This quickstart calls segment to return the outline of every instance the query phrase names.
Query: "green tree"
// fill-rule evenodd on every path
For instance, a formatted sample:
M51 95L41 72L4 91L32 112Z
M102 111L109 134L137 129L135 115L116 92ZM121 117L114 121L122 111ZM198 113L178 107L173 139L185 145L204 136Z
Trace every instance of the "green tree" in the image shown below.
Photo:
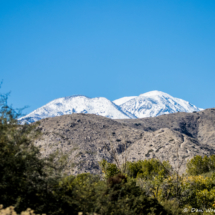
M93 175L88 173L84 173L76 176L68 176L59 181L58 189L59 188L56 194L55 194L57 199L58 198L62 203L61 209L62 209L63 214L78 214L79 210L85 214L88 212L94 212L95 210L95 204L99 195L104 192L104 188L106 187L106 183L103 181L101 181L99 176L97 175Z
M202 158L203 157L199 155L195 155L191 160L187 162L187 173L190 175L199 175L208 172L213 169L214 169L215 166L212 166L215 164L215 160L214 156L210 158L213 158L211 159L207 156L206 155Z
M141 187L136 186L136 182L132 180L127 180L126 175L118 174L109 178L107 186L103 194L98 196L96 203L96 212L102 215L119 215L117 214L126 215L136 215L134 214L142 215L149 214L153 215L157 214L161 215L168 214L166 210L158 203L157 199L148 197L145 194L140 188Z
M22 211L29 207L34 209L38 212L47 213L53 211L57 211L57 202L54 197L53 192L55 186L57 185L58 181L62 176L59 170L59 165L55 165L56 156L52 155L47 158L42 158L38 148L34 146L33 141L40 136L40 131L36 129L38 123L30 124L20 125L18 119L20 112L15 110L7 104L8 95L4 95L0 94L0 203L7 207L13 205L18 212Z
M103 160L99 162L99 164L106 179L107 179L119 173L120 173L120 171L117 167L116 164L110 163L108 163L104 158Z
M165 161L161 163L159 160L152 158L153 159L145 160L140 160L136 162L127 162L127 172L128 176L135 178L140 177L140 178L151 179L156 176L164 177L168 175L169 171L170 168L171 170L171 167L169 163Z
M215 169L215 155L211 155L209 161L209 171L214 171Z

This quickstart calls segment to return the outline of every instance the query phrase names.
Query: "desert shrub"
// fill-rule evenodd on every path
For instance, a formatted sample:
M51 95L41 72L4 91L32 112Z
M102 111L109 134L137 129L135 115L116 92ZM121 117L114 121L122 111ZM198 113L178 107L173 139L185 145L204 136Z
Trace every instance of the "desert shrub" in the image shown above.
M147 179L151 179L155 176L160 176L164 177L167 176L171 167L169 163L165 161L161 163L159 160L152 158L153 159L145 160L140 160L136 162L128 162L126 163L128 176L136 178L138 177Z
M58 188L59 188L57 193L56 194L56 198L60 201L62 202L61 208L63 214L73 214L77 215L78 211L82 211L83 213L90 212L94 212L95 204L97 197L101 191L102 190L104 190L105 185L106 185L104 181L100 181L100 180L99 176L90 174L88 173L84 173L76 176L68 176L62 179L59 183Z
M110 163L109 163L104 159L100 162L99 163L99 164L106 179L107 179L119 173L120 173L120 171L117 167L116 164Z
M157 199L148 197L145 194L136 184L134 181L127 181L126 177L121 174L118 174L111 178L109 178L107 186L102 195L98 196L96 203L96 212L102 215L110 215L108 214L116 215L120 214L125 215L132 215L139 214L137 215L146 214L168 214L166 210L158 203Z
M214 191L215 184L214 177L211 178L202 176L203 175L197 175L199 176L194 176L184 177L181 184L181 187L184 194L182 197L181 201L183 205L188 204L196 208L208 208L213 207L213 206L215 199L215 189Z
M135 181L128 179L125 175L121 174L114 175L114 176L109 178L105 181L100 180L98 176L90 174L84 173L86 174L80 174L76 176L70 176L63 178L60 182L58 186L59 190L55 194L58 201L62 202L60 214L77 214L80 210L84 214L96 212L101 215L106 214L127 214L125 215L134 214L168 214L158 202L155 198L151 198L147 197L145 193L137 186Z
M199 155L195 155L191 160L187 162L187 173L190 175L198 175L209 172L210 171L214 171L215 169L215 155L207 156L206 155L203 157Z
M107 182L108 186L112 188L113 187L117 184L119 184L127 182L127 180L126 176L120 173L118 174L113 176L109 178L108 178Z
M161 203L163 202L167 202L171 208L171 204L169 204L173 200L175 200L180 208L184 208L186 206L188 209L188 206L192 208L213 208L215 205L214 206L215 196L215 189L214 191L215 184L214 177L211 178L202 176L201 175L195 176L188 176L182 175L177 178L177 175L172 175L167 178L161 183L159 187L158 194L156 197ZM156 187L157 186L152 186L151 191L152 192ZM154 184L151 182L150 180L151 184Z
M138 174L142 172L143 161L141 160L134 162L127 162L126 165L126 172L130 178L131 177L136 178Z
M161 203L166 211L171 214L178 215L186 214L185 212L184 214L183 208L180 208L179 201L178 203L177 199L173 199L169 200L166 200Z
M209 162L208 167L209 165L209 171L215 171L215 155L211 155L209 158Z

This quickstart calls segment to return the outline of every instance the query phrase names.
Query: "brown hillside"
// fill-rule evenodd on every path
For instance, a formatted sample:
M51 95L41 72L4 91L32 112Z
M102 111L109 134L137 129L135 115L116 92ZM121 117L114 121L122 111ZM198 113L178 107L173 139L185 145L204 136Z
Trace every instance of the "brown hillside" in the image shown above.
M110 152L114 148L121 164L124 160L125 154L130 161L146 159L156 157L162 160L169 160L175 169L184 159L180 172L184 172L186 161L196 155L207 155L214 154L215 150L215 146L214 142L215 138L215 109L209 109L196 113L177 113L151 118L120 120L115 120L91 114L78 114L66 115L58 117L43 119L39 127L43 133L42 138L38 140L35 144L40 147L41 152L45 156L50 153L59 149L68 154L71 161L75 167L73 169L71 164L67 164L70 170L69 174L75 174L83 172L100 173L98 162L103 158L111 162L115 162Z

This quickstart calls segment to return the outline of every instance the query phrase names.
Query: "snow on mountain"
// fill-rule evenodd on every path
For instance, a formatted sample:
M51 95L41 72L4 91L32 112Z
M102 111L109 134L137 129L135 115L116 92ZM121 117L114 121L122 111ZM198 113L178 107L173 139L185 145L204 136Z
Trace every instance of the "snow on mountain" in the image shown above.
M78 113L85 113L94 114L106 117L113 119L122 119L137 118L130 114L131 113L126 114L126 111L122 112L120 107L114 104L114 103L103 97L91 98L89 98L85 96L71 96L69 97L65 97L57 99L56 99L41 107L35 110L29 114L21 118L20 119L22 123L26 122L34 122L44 118L51 117L59 116L67 114Z
M120 105L121 105L126 102L132 99L138 97L136 96L131 96L127 97L123 97L115 100L112 102L119 106Z
M124 97L116 100L112 102L104 97L90 98L81 95L77 96L73 96L56 99L43 106L39 108L27 115L19 119L22 123L27 122L31 123L39 120L44 118L65 115L65 114L82 113L94 114L106 117L113 119L122 119L151 117L178 112L190 112L204 110L197 107L184 100L170 96L169 94L158 91L151 91L137 96Z
M131 99L126 100L126 99L130 97L124 97L120 100L120 99L116 100L118 105L120 102L117 101L122 101L124 100L122 99L127 98L123 101L126 101L120 105L122 111L125 112L129 112L138 118L151 117L178 112L188 112L199 111L203 109L198 108L194 105L193 105L186 101L178 98L175 98L166 93L164 93L160 91L151 91L146 93L145 93Z

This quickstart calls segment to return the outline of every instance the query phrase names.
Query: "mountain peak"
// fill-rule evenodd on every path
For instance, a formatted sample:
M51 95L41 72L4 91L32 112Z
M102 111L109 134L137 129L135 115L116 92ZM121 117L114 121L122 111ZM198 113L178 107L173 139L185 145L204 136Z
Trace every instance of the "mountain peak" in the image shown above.
M79 95L74 95L65 97L61 97L64 99L68 99L76 97L82 97L91 98L84 95L78 94Z
M138 95L141 96L145 96L149 97L154 96L160 96L169 97L173 97L168 94L161 91L155 90L154 91L150 91L143 94Z
M94 114L114 119L122 119L137 118L131 115L133 114L122 112L120 107L116 105L106 98L105 97L101 97L91 98L81 95L76 95L74 96L64 97L56 99L41 107L35 110L29 114L19 119L23 122L34 122L44 118L59 116L68 114L79 113L83 113Z
M136 118L151 117L178 112L190 112L203 110L193 105L188 102L181 99L172 97L168 94L161 91L154 90L137 96L133 96L123 97L113 101L113 102L104 97L89 98L89 97L82 95L75 95L56 99L41 107L35 110L26 116L21 118L21 122L25 121L30 122L34 122L41 119L51 117L59 116L68 114L79 113L83 113L94 114L106 117L113 119L123 119Z
M178 112L188 112L199 111L203 109L198 108L194 105L193 105L186 101L178 98L176 98L168 94L161 91L154 90L140 95L132 99L127 101L120 105L122 111L127 112L129 112L138 118L151 117Z

